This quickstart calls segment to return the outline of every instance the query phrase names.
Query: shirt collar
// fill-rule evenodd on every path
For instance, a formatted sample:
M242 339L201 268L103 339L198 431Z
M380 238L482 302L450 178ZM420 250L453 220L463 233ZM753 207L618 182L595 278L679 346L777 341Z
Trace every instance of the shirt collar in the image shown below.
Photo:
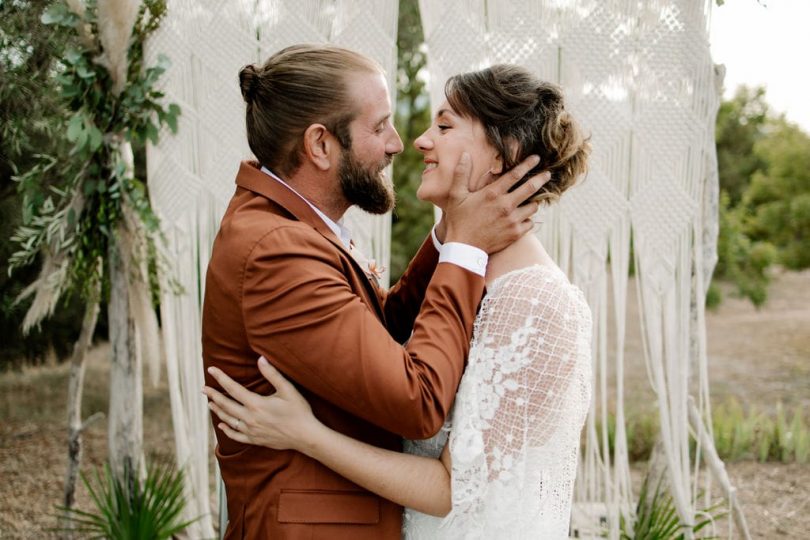
M292 191L308 204L340 240L346 249L349 250L351 245L351 231L343 223L342 218L336 222L331 219L319 209L278 176L263 165L260 170Z

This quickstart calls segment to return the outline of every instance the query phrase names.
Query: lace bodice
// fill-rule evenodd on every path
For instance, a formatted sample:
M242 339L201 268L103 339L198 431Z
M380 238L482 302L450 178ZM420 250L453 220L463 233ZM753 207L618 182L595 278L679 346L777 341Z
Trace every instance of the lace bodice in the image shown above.
M476 319L467 367L460 383L453 410L445 426L434 438L423 441L406 441L405 448L410 453L438 457L448 437L452 462L452 511L446 518L437 518L406 509L403 534L406 539L550 539L567 538L580 435L590 402L591 361L591 313L582 294L557 267L538 265L505 274L492 283Z

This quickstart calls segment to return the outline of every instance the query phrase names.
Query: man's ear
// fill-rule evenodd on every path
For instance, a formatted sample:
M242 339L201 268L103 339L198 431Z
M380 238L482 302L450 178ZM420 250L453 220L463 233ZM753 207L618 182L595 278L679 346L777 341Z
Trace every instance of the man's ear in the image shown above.
M323 171L327 170L331 167L338 144L334 136L329 132L325 126L316 123L309 126L305 131L303 137L303 149L306 159L312 162L315 167Z

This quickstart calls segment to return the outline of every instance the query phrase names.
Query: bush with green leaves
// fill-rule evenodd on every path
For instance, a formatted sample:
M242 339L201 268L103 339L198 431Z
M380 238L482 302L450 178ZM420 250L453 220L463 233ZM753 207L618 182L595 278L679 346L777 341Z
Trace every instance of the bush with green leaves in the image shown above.
M58 517L66 523L59 531L81 533L93 538L104 538L112 540L169 540L195 520L183 521L182 514L185 506L183 472L167 461L159 461L148 467L146 479L142 481L129 470L124 476L127 480L111 473L109 466L105 465L102 471L96 469L93 482L82 473L82 480L88 491L95 508L91 511L60 507L61 513Z
M735 284L739 294L759 306L767 299L768 270L775 263L791 269L810 268L810 135L781 116L772 115L766 102L764 88L749 88L742 86L731 100L723 102L718 113L716 128L717 151L721 190L720 219L720 235L718 241L718 263L715 276ZM719 292L716 287L710 291L711 306L719 302Z

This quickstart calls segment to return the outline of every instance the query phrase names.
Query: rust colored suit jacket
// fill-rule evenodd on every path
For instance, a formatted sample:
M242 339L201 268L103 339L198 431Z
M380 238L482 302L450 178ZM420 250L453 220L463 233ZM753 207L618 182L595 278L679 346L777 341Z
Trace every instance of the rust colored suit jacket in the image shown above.
M339 432L383 448L401 450L401 437L425 438L433 435L442 425L454 399L471 338L473 318L484 289L484 279L453 264L437 264L438 254L428 237L399 282L387 293L377 288L329 228L302 198L258 169L257 164L243 162L236 179L237 189L221 222L208 268L203 311L203 354L205 366L216 366L253 391L267 395L273 390L257 369L257 357L262 354L301 389L319 420ZM227 493L229 520L226 539L400 539L402 508L363 489L303 454L242 444L231 440L216 428L217 456ZM206 385L219 386L206 372Z

